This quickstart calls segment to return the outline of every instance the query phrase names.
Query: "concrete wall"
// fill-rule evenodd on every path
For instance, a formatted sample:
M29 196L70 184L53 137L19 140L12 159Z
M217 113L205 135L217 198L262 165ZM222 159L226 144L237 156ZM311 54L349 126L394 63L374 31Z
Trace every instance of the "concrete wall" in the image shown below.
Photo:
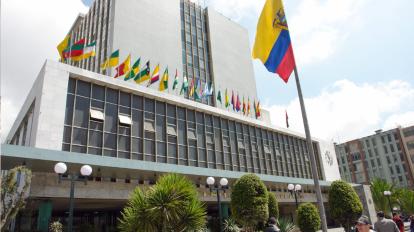
M341 179L337 160L337 156L335 150L334 144L331 142L324 141L322 140L318 140L319 144L320 154L320 159L322 167L322 172L326 181L333 181Z
M254 75L250 48L249 43L248 31L244 28L224 16L213 10L207 8L208 22L208 26L210 41L211 65L215 88L216 90L220 89L223 95L227 87L231 99L231 91L233 90L236 95L238 92L241 102L244 95L246 103L249 96L252 104L255 99L257 100L256 84ZM225 107L223 105L218 104L218 107ZM254 111L252 105L252 113ZM254 113L252 115L254 118Z
M160 63L160 76L168 65L170 75L169 82L169 87L173 84L175 71L177 68L182 79L182 57L181 34L180 7L180 0L170 0L166 1L160 0L141 0L133 1L115 0L113 6L116 10L113 10L113 33L110 37L112 41L112 50L120 49L120 63L131 53L131 65L135 62L138 57L141 57L141 66L143 66L147 60L150 60L151 66L151 74L156 65ZM158 89L159 81L150 87ZM115 75L113 70L112 75Z

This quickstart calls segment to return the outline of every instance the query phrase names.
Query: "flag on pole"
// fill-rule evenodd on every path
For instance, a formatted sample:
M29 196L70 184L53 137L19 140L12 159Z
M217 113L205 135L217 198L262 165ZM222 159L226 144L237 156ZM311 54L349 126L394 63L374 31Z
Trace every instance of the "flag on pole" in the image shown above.
M194 84L195 78L192 78L192 80L190 84L189 97L192 97L194 93L194 88L195 82Z
M276 73L287 83L290 76L295 66L295 61L288 26L282 2L282 0L266 0L265 4L257 24L257 28L254 46L252 53L253 58L257 58L260 59L269 72Z
M185 77L184 75L183 80L182 86L180 91L180 95L184 94L183 93L188 91L188 80L186 76Z
M168 89L168 84L169 78L168 71L168 67L167 67L164 72L162 79L160 83L159 88L160 91L165 91L163 90Z
M175 79L174 80L172 89L175 90L178 84L178 71L176 68Z
M139 72L140 68L139 69L140 63L140 58L138 58L136 62L133 65L130 71L129 70L125 76L124 80L127 81L135 77Z
M142 83L144 81L148 80L150 77L150 61L147 61L145 65L144 69L143 69L134 77L134 81L138 84Z
M95 56L96 46L96 41L93 42L89 44L84 48L83 55L82 59L86 59L90 57L94 57Z
M286 125L287 128L289 128L288 114L286 109L285 111Z
M250 109L251 111L250 104L250 100L248 97L247 108L247 115L250 115Z
M226 88L225 93L225 106L227 109L229 105L230 105L228 93Z
M64 55L64 51L68 49L70 44L70 39L71 35L66 35L66 37L58 44L57 49L59 53L61 60L64 60L65 59Z
M217 97L217 101L221 103L219 104L222 104L221 92L222 91L218 90Z
M131 55L128 55L124 62L122 63L115 69L117 73L115 73L117 74L113 77L116 78L125 74L129 71L130 71L130 59Z
M75 43L71 46L65 50L63 52L63 57L66 58L78 59L79 56L80 58L83 54L83 52L85 44L85 39L81 39Z
M246 105L244 96L243 95L242 109L243 115L247 114L246 113Z
M152 84L158 81L160 76L159 73L159 65L158 63L154 70L151 76L151 78L148 83L147 86L148 87Z
M202 86L201 78L198 78L197 84L194 91L194 99L197 100L201 100L202 95L203 91Z
M254 99L253 105L254 107L255 117L257 120L257 107Z
M256 108L256 118L259 118L261 116L260 101L258 101Z
M206 81L204 88L202 96L203 94L203 97L208 98L210 95L211 97L209 86Z
M118 50L114 51L109 58L102 63L100 69L101 67L101 70L108 68L117 66L119 62L119 48Z
M235 106L236 103L234 95L234 92L232 91L231 103L233 107L233 110L237 109L236 108L236 104Z
M236 107L236 111L239 112L241 108L241 102L240 104L239 94L237 94Z

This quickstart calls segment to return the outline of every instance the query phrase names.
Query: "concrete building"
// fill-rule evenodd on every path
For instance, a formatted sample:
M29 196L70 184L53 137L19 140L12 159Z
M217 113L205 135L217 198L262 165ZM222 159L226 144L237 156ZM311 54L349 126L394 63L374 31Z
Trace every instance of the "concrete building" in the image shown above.
M66 162L70 173L78 173L81 165L88 164L92 166L93 172L86 185L80 183L76 185L75 198L75 225L78 230L83 223L93 225L95 231L108 231L115 226L117 218L131 191L138 186L144 188L154 184L159 176L171 172L183 173L196 184L201 199L206 202L210 217L217 217L216 199L205 184L208 176L229 178L229 189L223 196L222 212L225 217L228 212L232 183L246 173L256 173L277 197L282 215L293 215L295 210L294 197L286 190L289 183L303 185L298 202L316 202L305 135L274 126L267 120L262 120L226 109L214 100L216 96L200 101L172 90L161 92L154 87L148 87L113 77L111 70L99 70L100 63L115 49L120 49L125 56L130 53L135 57L168 66L171 70L178 69L181 77L200 78L205 82L212 82L215 89L238 91L253 100L257 95L249 48L247 31L238 25L211 9L203 9L193 3L175 0L169 1L154 0L124 1L96 0L92 5L89 13L78 17L71 29L73 42L83 37L90 41L97 40L97 54L95 58L76 63L69 61L65 64L47 60L42 68L17 117L2 148L2 171L24 163L34 172L27 209L17 219L18 230L25 231L35 228L44 231L49 221L66 217L68 206L69 183L59 183L53 168L56 162ZM313 137L313 141L324 200L331 181L340 179L334 145Z
M414 126L406 128L400 127L386 131L377 130L375 134L346 142L335 146L341 178L349 182L355 183L368 184L375 178L380 178L385 180L390 183L393 183L400 187L414 187L414 179L413 156L412 156L414 144Z

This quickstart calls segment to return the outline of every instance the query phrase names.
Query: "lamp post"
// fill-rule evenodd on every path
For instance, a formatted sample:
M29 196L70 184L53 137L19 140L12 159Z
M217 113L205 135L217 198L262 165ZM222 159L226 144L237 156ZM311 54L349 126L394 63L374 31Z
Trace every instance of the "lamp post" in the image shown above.
M297 210L298 206L298 202L297 197L298 191L299 193L302 189L302 186L299 184L293 185L295 184L288 184L288 191L292 194L290 195L294 195L296 207Z
M228 182L229 181L225 178L221 178L219 182L220 185L214 185L215 181L214 177L209 177L206 179L206 183L209 185L210 191L210 192L215 191L216 191L218 207L219 219L219 231L221 232L222 230L222 223L221 206L220 191L225 192L227 188Z
M59 178L59 184L62 180L69 181L70 181L71 184L70 189L69 210L68 231L68 232L72 232L73 230L72 226L73 224L73 218L74 198L74 194L75 182L78 181L84 182L86 185L86 178L84 177L90 176L92 172L92 167L88 165L83 165L80 170L81 175L75 174L71 174L66 177L62 175L67 171L67 167L65 163L61 162L55 164L54 171L58 174Z
M386 196L388 200L389 205L391 213L391 217L392 216L393 210L390 199L391 193L392 195L391 191L386 190L385 192L384 190L384 196Z

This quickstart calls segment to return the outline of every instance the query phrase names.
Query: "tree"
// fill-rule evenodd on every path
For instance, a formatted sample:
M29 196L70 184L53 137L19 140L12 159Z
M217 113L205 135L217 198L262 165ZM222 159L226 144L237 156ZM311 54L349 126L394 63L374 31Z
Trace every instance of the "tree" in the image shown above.
M362 204L357 194L351 185L341 180L337 180L332 183L329 190L329 208L332 218L342 225L346 231L350 231L351 226L358 218L361 214L363 209Z
M3 231L8 227L10 222L16 216L19 211L25 207L25 199L27 198L30 184L31 182L31 171L23 166L19 166L1 174L1 210L0 208L1 219L0 230Z
M395 186L388 183L384 180L376 178L372 182L371 180L370 186L371 192L373 199L376 211L383 211L386 215L390 215L391 214L389 205L391 201L391 205L392 204L396 201L395 196ZM393 193L390 197L390 202L388 202L388 198L384 195L384 191L390 191Z
M320 227L321 222L318 211L316 207L316 206L311 203L304 203L299 206L299 207L297 211L297 218L299 227L302 232L316 232Z
M126 206L122 211L119 225L119 230L124 231L194 231L203 229L206 222L206 211L205 207L198 198L197 192L193 183L184 176L176 174L168 174L160 178L154 186L150 188L145 192L137 187L132 194Z
M277 219L279 217L279 213L278 202L274 193L270 192L268 192L268 205L269 217L275 217Z
M409 215L413 215L414 213L414 192L413 190L405 189L400 189L399 191L398 198L398 202L400 206L401 211L402 211Z
M231 198L231 206L232 214L237 223L243 226L244 231L249 231L253 229L259 222L263 222L267 220L268 216L268 202L267 191L266 187L259 177L253 174L246 174L236 181L232 189Z

